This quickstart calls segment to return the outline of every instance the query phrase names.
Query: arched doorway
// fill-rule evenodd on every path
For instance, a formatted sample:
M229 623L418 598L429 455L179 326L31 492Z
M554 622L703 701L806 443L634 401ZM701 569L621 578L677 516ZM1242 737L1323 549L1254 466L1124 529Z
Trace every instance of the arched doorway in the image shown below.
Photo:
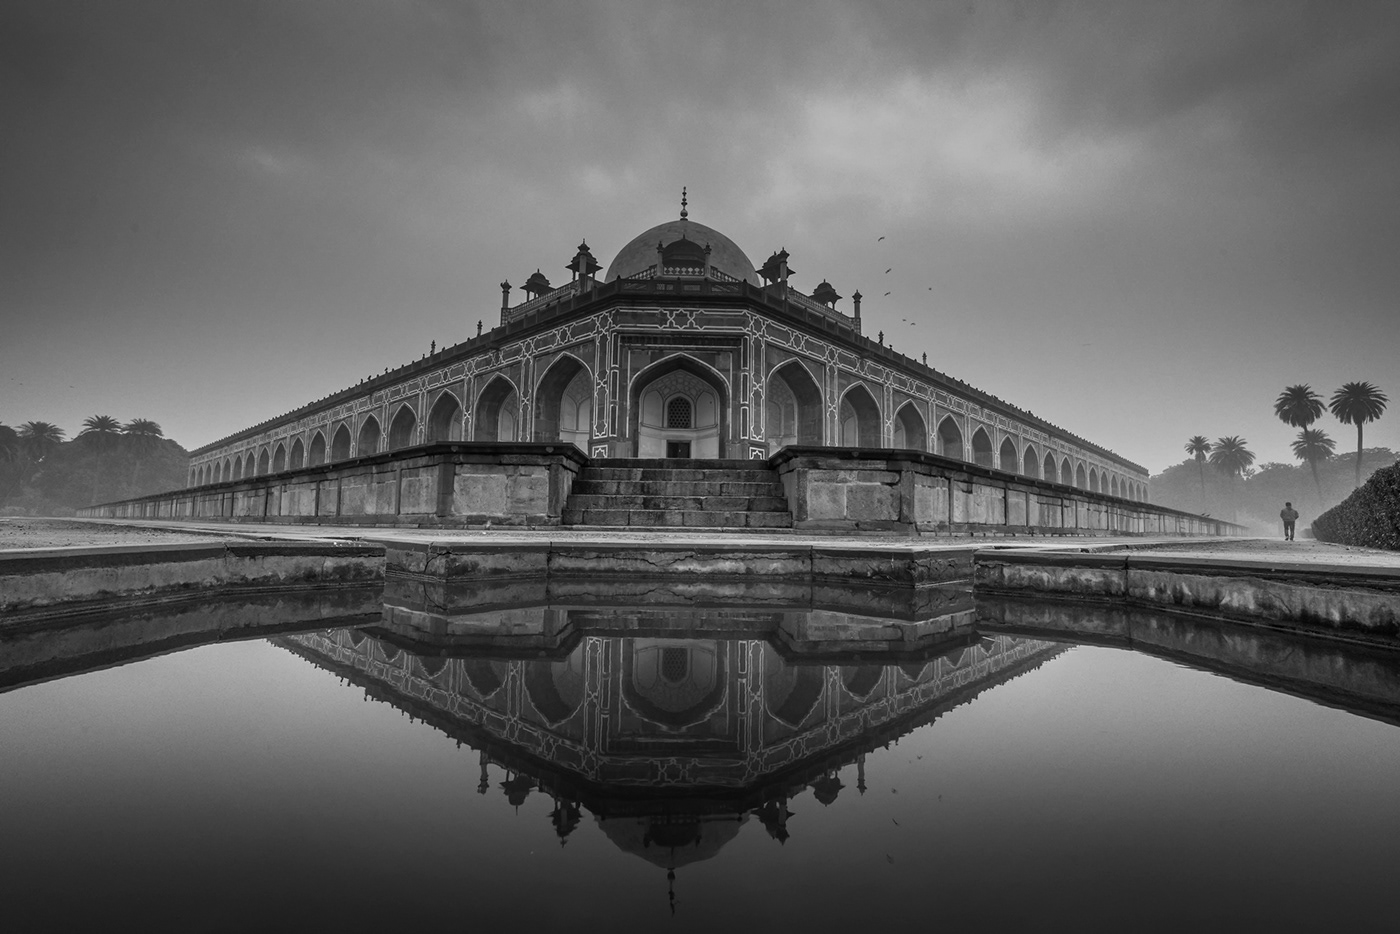
M1074 478L1074 485L1078 488L1083 489L1087 488L1087 482L1085 470L1083 464L1079 464L1076 468Z
M404 404L398 409L391 422L387 450L396 450L415 445L415 431L417 424L417 417L411 406Z
M347 460L351 455L352 437L349 427L343 423L335 429L331 450L331 461L337 461Z
M973 462L980 466L991 468L994 467L993 452L991 441L984 429L979 428L973 433L972 442Z
M922 451L927 451L927 434L923 419L914 403L907 402L897 410L894 422L894 434L893 443L895 448L907 448Z
M960 428L951 416L947 416L939 424L937 435L937 453L941 456L957 460L964 460L964 447L962 434Z
M787 445L805 445L818 446L823 444L821 392L816 382L804 366L796 360L790 360L772 370L766 383L765 408L767 445L770 455Z
M536 441L560 441L574 444L586 453L591 438L593 385L590 373L580 360L565 353L551 364L538 384L535 395L536 411L533 426L533 436Z
M305 454L305 449L302 441L299 437L293 444L289 458L289 468L295 470L304 466Z
M265 475L269 472L270 464L270 455L268 450L264 448L259 455L257 463L257 475Z
M474 422L473 440L481 442L516 441L518 398L513 383L499 375L492 378L478 397Z
M326 459L326 443L324 434L319 430L313 435L309 450L308 466L317 466L323 464ZM348 448L348 432L346 439Z
M633 381L629 409L636 456L644 458L721 458L726 456L728 433L728 396L722 381L717 374L690 358L679 356L664 360L642 371Z
M1018 459L1015 444L1008 438L1003 440L1000 450L999 457L999 469L1004 472L1013 474L1017 473Z
M848 447L881 448L881 428L879 407L869 390L861 383L851 387L843 396L839 409L841 446Z
M1065 486L1074 486L1074 478L1072 466L1067 456L1061 463L1059 471L1059 482Z
M443 391L434 404L429 414L426 429L426 443L462 441L462 408L455 395L449 391Z
M357 447L357 456L368 456L379 452L382 433L377 418L371 415L367 417L360 429Z
M286 468L286 462L287 454L285 445L279 442L275 450L272 460L272 472L283 472Z
M1091 492L1098 493L1099 491L1099 479L1097 471L1094 467L1089 470L1088 481L1088 488Z
M1038 478L1040 475L1039 463L1036 452L1033 446L1027 445L1024 452L1022 460L1022 473L1026 476L1032 478Z
M1059 478L1059 470L1053 452L1047 452L1045 456L1043 479L1050 482L1058 482Z

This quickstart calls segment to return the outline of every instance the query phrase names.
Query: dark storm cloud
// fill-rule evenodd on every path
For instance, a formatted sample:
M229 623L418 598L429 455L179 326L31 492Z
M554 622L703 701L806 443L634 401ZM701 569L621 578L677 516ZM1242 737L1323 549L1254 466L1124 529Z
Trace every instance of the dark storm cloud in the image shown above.
M1104 368L1102 383L1039 398L1045 343L1064 356L1100 333L1103 359L1131 359L1141 341L1207 370L1228 367L1231 339L1269 358L1296 354L1297 342L1386 327L1396 292L1397 192L1400 6L1390 3L935 3L923 2L706 3L180 2L8 3L0 17L0 299L9 338L0 366L41 365L14 350L60 343L66 352L133 360L157 347L171 379L209 377L200 355L217 346L247 390L168 428L195 445L417 353L428 339L457 339L493 306L496 282L544 267L553 276L582 235L603 258L672 210L679 185L690 184L694 216L723 227L753 253L788 245L803 273L867 291L888 265L912 277L866 309L875 328L921 313L944 327L931 351L953 371L1032 408L1076 412L1077 392L1106 398L1128 375ZM1066 425L1155 465L1180 445L1153 446L1118 422ZM989 327L1007 335L999 365L957 349ZM1375 335L1316 355L1334 369L1378 343ZM0 421L44 416L39 398L9 396ZM106 385L159 405L159 385L140 386L119 370ZM1176 388L1145 387L1122 405L1143 412ZM261 386L249 376L264 369L305 381ZM101 405L90 396L67 401L78 419ZM310 342L328 351L311 362L291 349ZM1200 351L1181 335L1216 334ZM1279 377L1259 366L1249 371L1270 386ZM1318 328L1319 307L1341 328Z

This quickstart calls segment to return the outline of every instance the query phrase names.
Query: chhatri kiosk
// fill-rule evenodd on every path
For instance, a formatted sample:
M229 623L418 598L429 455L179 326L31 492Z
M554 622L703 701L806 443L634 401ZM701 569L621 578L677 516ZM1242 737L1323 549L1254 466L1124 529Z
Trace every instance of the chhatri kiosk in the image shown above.
M1196 518L1148 506L1145 468L907 356L863 334L859 291L850 297L850 315L829 281L801 292L785 249L773 252L758 267L730 237L689 217L684 197L679 216L637 234L603 268L585 241L563 265L569 278L556 286L539 267L525 280L523 302L504 281L498 325L474 337L199 449L191 455L188 490L89 510L90 515L153 515L409 524L746 525L899 529L910 531L1001 529L1166 533L1219 532ZM767 509L791 518L759 522L744 513ZM655 485L683 481L710 484L693 490Z

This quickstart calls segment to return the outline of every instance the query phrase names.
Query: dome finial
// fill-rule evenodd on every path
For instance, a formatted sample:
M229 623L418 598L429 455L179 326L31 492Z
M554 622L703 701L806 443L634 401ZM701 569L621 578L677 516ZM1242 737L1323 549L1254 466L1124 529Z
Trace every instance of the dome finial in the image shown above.
M683 220L687 219L688 215L687 206L687 194L686 187L683 186L681 205L680 218Z

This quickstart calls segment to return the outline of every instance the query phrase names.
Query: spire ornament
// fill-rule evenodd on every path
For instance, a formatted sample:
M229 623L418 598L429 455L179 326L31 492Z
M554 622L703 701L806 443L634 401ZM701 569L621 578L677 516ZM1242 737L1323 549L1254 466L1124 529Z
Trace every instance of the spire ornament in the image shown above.
M688 218L687 203L687 191L685 186L683 186L680 216L681 220L685 220Z

